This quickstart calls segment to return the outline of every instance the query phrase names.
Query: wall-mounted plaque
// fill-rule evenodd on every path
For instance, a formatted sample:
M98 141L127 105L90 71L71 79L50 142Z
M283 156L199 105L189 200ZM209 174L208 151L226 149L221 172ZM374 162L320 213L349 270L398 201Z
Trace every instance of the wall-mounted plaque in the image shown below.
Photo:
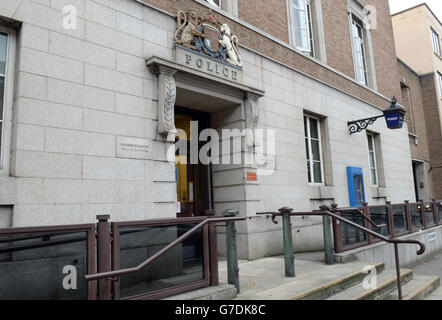
M177 45L176 48L176 60L178 63L199 71L215 76L222 79L241 83L243 80L243 73L242 69L199 53Z
M149 159L152 151L152 144L153 144L152 140L127 137L116 137L116 153L117 157L121 158L138 159Z

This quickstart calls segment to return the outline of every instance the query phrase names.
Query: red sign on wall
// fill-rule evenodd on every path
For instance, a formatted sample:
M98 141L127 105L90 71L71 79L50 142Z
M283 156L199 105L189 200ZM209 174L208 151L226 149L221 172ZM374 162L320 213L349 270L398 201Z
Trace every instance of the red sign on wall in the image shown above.
M257 173L247 172L247 181L257 181Z

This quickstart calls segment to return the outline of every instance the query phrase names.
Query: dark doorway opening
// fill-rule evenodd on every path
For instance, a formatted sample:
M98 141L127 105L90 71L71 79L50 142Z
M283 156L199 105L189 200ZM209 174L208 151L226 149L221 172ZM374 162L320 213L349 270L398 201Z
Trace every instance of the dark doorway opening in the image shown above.
M202 216L206 215L206 211L212 209L212 170L211 165L201 163L199 157L191 157L191 151L199 153L201 147L208 142L192 141L192 139L198 140L199 135L201 131L210 127L210 114L181 107L175 107L175 122L176 128L185 132L185 141L178 142L184 138L177 136L176 143L177 147L176 154L176 165L175 169L177 186L177 199L180 209L176 217L183 217ZM191 122L194 122L192 128L195 128L195 122L199 128L197 134L191 131ZM194 147L196 145L197 150L192 150L192 142ZM185 150L181 150L184 146Z
M200 132L205 129L210 128L210 114L175 106L175 127L180 131L176 138L175 169L175 173L177 188L177 218L200 216L204 216L212 207L213 202L212 195L212 182L211 184L212 170L211 165L206 165L201 163L199 157L191 157L191 152L197 151L199 156L200 148L207 142L199 142L199 136ZM201 244L196 236L191 236L183 242L183 256L185 263L191 265L198 262L202 255L202 248ZM178 237L184 232L178 229ZM195 123L198 127L197 133L195 129Z
M413 162L412 165L413 169L414 187L416 201L417 203L420 199L419 198L419 188L417 176L418 176L417 173L418 167L417 169L418 164L415 162Z

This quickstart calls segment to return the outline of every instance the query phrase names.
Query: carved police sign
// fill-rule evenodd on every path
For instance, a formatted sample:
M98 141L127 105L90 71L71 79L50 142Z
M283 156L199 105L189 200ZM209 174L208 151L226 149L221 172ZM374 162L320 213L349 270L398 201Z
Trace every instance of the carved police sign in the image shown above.
M243 78L243 73L241 68L236 67L215 59L199 54L187 49L180 46L176 46L176 61L181 64L189 67L193 69L201 71L224 79L229 80L236 82L242 82Z
M175 34L176 60L179 63L200 71L211 74L218 77L237 82L242 80L242 61L238 47L238 38L231 33L230 27L226 24L222 24L216 21L210 12L203 16L197 16L194 11L179 11L177 19L177 29Z

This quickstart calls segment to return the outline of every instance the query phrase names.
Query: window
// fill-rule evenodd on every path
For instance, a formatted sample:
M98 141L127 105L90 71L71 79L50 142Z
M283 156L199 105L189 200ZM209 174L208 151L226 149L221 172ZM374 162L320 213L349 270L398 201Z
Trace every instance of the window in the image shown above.
M375 140L373 135L371 134L367 134L368 142L369 163L370 171L371 184L374 185L378 185L378 178L376 160Z
M206 0L206 1L215 6L219 8L221 8L221 0Z
M376 74L373 46L371 38L371 29L373 26L372 13L368 8L364 6L362 2L358 0L347 0L347 6L349 26L350 40L352 51L354 70L354 77L356 82L364 86L367 86L377 91Z
M310 116L304 115L305 140L306 150L307 163L308 175L308 179L309 183L323 183L323 170L322 151L321 142L320 121L318 118Z
M434 51L434 52L440 56L441 54L440 41L439 36L433 28L431 28L432 38L433 45Z
M301 51L309 53L313 58L315 55L314 32L313 28L312 11L312 7L311 0L292 0L293 14L293 29L295 40L295 47Z
M197 0L199 1L204 3L204 2L208 4L224 11L236 17L238 17L238 0Z
M438 78L440 93L441 98L442 96L442 75L439 71L438 74Z
M11 123L12 105L13 99L12 95L13 91L13 82L14 82L12 69L14 65L15 49L15 34L14 30L4 28L0 26L0 175L9 175L10 150L11 130Z
M5 88L7 73L7 62L8 54L7 56L8 46L8 35L4 33L0 33L0 169L3 169L4 165L4 153L5 133L4 135L5 127L5 118L6 120L5 113L6 115L5 108Z
M352 23L352 28L353 50L353 57L355 65L356 80L362 84L368 85L367 57L366 56L366 43L364 34L364 30L361 22L354 17L353 16Z

